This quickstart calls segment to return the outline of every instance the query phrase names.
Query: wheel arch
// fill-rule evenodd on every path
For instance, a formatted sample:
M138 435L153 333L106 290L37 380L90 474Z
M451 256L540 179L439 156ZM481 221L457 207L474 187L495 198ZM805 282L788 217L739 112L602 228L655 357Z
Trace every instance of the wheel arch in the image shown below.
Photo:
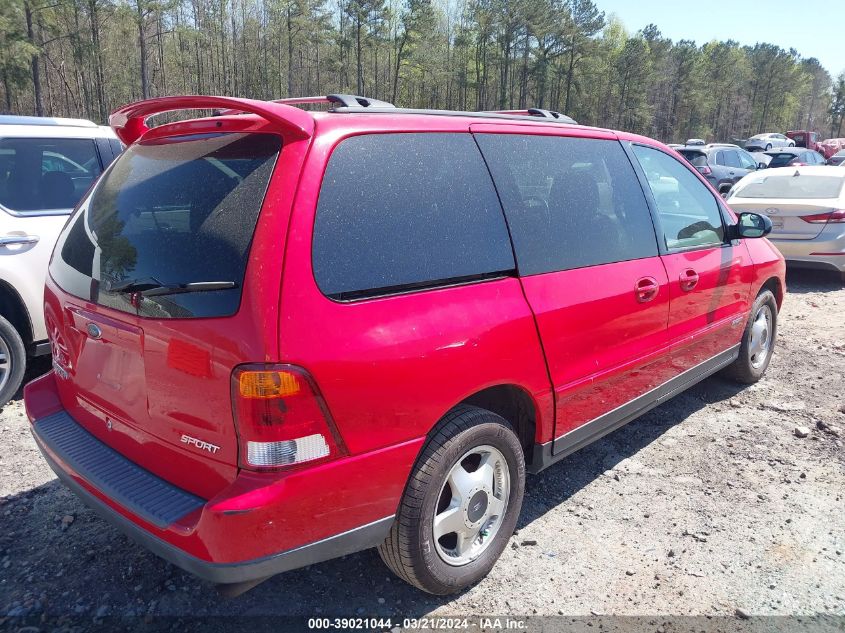
M779 311L781 308L784 296L784 291L780 279L776 277L771 277L762 284L759 292L763 292L765 290L770 290L775 297L778 309Z
M524 452L526 464L530 463L536 438L538 414L538 405L526 389L514 384L500 384L479 390L455 404L449 411L463 405L475 406L493 412L506 420L513 426Z
M11 285L4 281L0 280L0 315L12 324L21 336L25 346L29 346L33 341L33 328L31 318L25 304L19 294Z

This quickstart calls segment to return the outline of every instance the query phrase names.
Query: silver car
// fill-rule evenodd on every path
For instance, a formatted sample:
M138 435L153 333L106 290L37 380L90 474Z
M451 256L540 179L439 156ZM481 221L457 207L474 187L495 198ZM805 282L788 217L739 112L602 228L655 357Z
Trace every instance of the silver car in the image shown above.
M781 252L789 264L797 267L820 268L838 271L845 282L845 167L813 166L771 168L747 175L734 186L726 201L735 212L756 212L768 216L774 226L768 238Z
M774 148L785 147L795 147L795 142L782 134L776 133L764 133L753 136L746 140L744 148L748 151L768 151Z

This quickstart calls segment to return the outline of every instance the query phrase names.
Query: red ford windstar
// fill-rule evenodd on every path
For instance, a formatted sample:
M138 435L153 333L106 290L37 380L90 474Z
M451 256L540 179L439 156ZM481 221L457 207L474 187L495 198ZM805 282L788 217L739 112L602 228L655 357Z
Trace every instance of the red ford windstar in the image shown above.
M26 386L25 401L36 442L56 474L85 502L151 551L202 578L238 591L277 573L374 546L402 579L435 595L458 591L489 573L514 530L521 506L526 472L536 473L721 369L745 384L759 380L771 359L784 287L784 260L765 238L772 223L753 212L735 216L698 173L671 149L641 136L582 126L554 111L475 113L402 109L350 94L272 102L219 97L166 97L128 105L111 115L111 124L128 147L81 202L56 243L46 286L45 311L53 354L53 371ZM216 109L216 115L147 129L149 115L184 109ZM330 111L307 111L296 105L328 102Z

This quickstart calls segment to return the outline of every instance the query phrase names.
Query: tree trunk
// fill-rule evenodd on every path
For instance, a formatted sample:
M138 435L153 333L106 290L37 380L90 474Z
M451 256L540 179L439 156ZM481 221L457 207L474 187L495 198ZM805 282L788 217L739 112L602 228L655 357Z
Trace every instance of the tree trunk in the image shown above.
M30 62L34 94L35 109L37 116L44 116L44 112L42 100L42 89L40 75L40 48L36 41L33 23L33 12L28 1L24 3L24 8L27 30L27 38L30 44L36 48L36 52L32 54Z
M568 115L570 110L571 98L571 89L573 77L576 58L575 43L574 38L571 43L565 91L565 100L563 113Z
M136 0L138 37L139 41L140 55L140 69L141 93L143 99L148 99L150 95L147 64L147 46L145 34L145 18L142 0Z

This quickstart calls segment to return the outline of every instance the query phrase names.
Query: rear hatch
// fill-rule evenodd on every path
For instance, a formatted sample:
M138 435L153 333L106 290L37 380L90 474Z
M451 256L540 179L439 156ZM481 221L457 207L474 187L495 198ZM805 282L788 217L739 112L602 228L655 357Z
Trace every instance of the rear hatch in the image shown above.
M841 176L810 174L792 168L758 172L744 179L734 189L728 203L735 212L755 212L769 217L774 225L770 236L775 239L809 240L818 236L827 224L826 217L839 208L839 197L845 180Z
M62 404L89 431L140 465L206 499L237 474L237 437L231 409L230 382L233 368L240 363L265 359L270 353L252 314L244 286L250 248L264 198L281 146L281 138L273 134L216 133L164 138L132 145L113 165L62 231L51 262L45 308Z

